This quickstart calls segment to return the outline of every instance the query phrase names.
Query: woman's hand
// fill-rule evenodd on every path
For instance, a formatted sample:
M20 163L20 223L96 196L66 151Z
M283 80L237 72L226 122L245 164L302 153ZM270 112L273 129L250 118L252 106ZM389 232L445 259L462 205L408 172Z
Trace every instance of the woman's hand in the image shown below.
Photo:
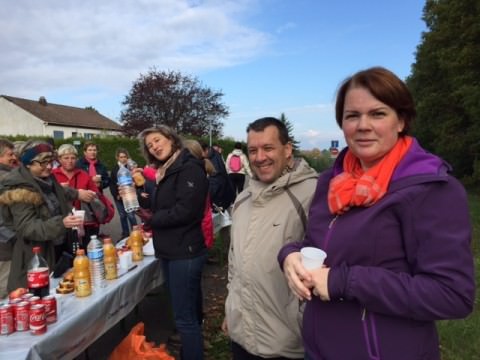
M66 229L67 228L79 227L83 224L83 220L82 217L80 217L73 215L69 215L64 218L63 219L63 223Z
M78 199L84 202L90 203L96 196L96 194L94 191L90 190L78 189Z
M288 285L297 298L301 300L311 300L312 296L311 289L307 286L313 287L312 281L313 281L311 274L305 269L302 263L301 256L300 252L295 252L288 255L285 259L283 264L284 274L287 280Z
M321 301L329 301L330 299L328 289L328 276L330 269L324 266L319 268L310 270L312 281L304 281L304 285L309 288L313 288L313 294L320 297Z

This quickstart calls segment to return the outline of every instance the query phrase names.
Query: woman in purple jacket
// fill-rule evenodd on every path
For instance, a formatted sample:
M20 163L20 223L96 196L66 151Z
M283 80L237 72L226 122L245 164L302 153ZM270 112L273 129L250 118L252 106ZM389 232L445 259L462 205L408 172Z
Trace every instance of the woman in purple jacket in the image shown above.
M298 298L308 300L304 315L303 334L307 359L389 359L440 359L439 344L434 320L463 318L472 311L475 291L473 258L470 247L471 231L466 193L462 185L449 174L450 167L441 159L423 150L414 138L407 135L415 115L414 101L405 84L391 72L382 68L372 68L359 72L346 80L339 89L336 105L336 121L343 131L348 147L341 152L332 169L321 174L310 210L308 227L303 242L287 244L277 256L290 286ZM313 245L327 252L326 266L307 271L302 265L300 248Z

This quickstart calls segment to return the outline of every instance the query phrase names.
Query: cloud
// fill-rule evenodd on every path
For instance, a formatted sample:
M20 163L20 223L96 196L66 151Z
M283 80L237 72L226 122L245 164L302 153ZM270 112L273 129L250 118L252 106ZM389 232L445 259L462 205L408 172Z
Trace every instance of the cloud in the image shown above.
M288 22L284 24L277 28L276 32L279 34L283 33L290 30L291 29L293 29L297 27L296 23L292 22Z
M141 73L146 73L151 67L192 72L231 66L250 61L268 49L271 40L269 35L241 24L242 16L251 11L255 2L251 0L222 1L150 0L131 1L125 0L85 0L80 2L73 0L56 1L50 0L37 1L19 0L14 3L10 2L3 3L0 15L2 54L0 58L0 93L35 98L42 94L69 89L85 90L92 86L125 92Z

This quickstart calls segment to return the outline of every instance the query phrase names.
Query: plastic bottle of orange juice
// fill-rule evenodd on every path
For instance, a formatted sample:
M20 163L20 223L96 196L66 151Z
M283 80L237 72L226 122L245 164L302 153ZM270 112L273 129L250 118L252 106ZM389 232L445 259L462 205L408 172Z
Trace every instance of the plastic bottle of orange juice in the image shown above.
M143 251L143 236L138 225L134 225L132 230L130 234L129 241L132 252L132 260L135 261L139 261L143 260L144 256Z
M74 286L75 296L79 297L83 297L91 295L92 290L91 286L90 269L89 264L89 260L87 256L85 256L85 249L78 249L74 261Z
M105 274L105 279L108 280L117 279L117 257L116 250L111 238L105 238L103 241L104 258Z

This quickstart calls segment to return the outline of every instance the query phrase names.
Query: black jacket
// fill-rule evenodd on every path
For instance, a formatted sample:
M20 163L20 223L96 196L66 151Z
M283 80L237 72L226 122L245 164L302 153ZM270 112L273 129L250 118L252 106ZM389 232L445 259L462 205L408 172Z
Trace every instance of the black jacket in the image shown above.
M208 183L203 162L193 157L188 150L184 149L173 163L167 170L165 176L157 185L152 198L148 200L141 198L139 200L142 207L152 209L153 215L148 224L152 227L155 252L156 258L177 259L184 259L198 256L206 252L201 224L204 215L205 203L208 190Z

